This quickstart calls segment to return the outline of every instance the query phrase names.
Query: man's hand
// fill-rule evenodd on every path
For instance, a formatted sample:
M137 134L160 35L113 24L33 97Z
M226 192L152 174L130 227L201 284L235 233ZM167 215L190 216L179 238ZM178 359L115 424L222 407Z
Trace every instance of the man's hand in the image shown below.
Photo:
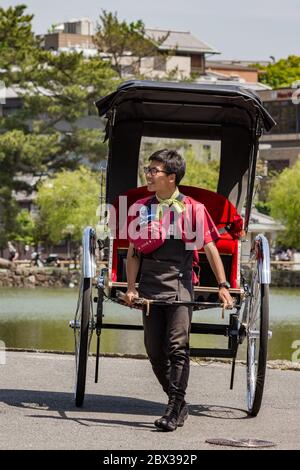
M124 302L130 306L131 306L134 304L134 300L139 297L137 290L134 288L128 288L123 299Z
M124 296L123 300L127 305L132 306L135 298L138 298L138 293L135 288L135 284L137 277L140 265L141 260L139 256L136 256L134 245L130 242L127 254L126 272L127 276L127 291Z
M223 287L219 289L219 297L220 301L224 304L224 308L227 309L232 309L234 305L234 300L227 289L224 287Z

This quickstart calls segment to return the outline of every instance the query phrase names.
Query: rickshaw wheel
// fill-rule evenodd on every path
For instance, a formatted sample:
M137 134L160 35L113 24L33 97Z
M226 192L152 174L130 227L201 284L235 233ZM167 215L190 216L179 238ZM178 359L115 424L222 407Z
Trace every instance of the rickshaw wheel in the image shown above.
M269 322L269 285L260 282L258 269L254 269L252 277L248 315L247 334L247 394L248 414L252 416L256 416L260 410L262 399L265 379L267 359L268 334Z
M92 302L92 278L84 278L82 282L81 293L79 300L81 304L79 307L80 313L77 318L74 332L75 334L75 355L76 363L75 394L75 404L77 407L81 407L84 401L86 378L87 363L90 343L93 330L92 323L93 319Z

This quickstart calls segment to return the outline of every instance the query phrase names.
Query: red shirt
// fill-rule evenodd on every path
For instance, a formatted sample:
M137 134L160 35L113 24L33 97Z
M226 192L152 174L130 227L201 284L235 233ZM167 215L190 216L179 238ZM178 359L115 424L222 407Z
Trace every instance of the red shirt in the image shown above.
M205 245L213 241L217 241L220 237L218 230L213 221L207 210L204 205L204 245Z
M199 223L199 217L201 217L203 225L203 246L213 241L213 242L217 241L220 237L218 230L213 221L210 215L204 205L194 200L193 198L186 196L184 200L184 204L192 206L192 228L195 233L197 227L197 223ZM149 201L149 197L138 200L134 203L132 207L136 205L146 205ZM137 214L133 215L129 215L127 219L128 227L131 222L137 218ZM197 214L197 208L202 209ZM197 250L202 247L197 246ZM184 230L182 234L184 235ZM184 239L185 237L181 237Z

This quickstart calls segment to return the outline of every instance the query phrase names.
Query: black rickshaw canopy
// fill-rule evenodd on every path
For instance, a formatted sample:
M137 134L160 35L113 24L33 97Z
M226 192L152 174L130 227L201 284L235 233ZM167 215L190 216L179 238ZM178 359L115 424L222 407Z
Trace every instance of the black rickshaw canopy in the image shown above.
M112 202L121 194L137 186L138 165L140 145L142 136L185 139L214 140L221 140L221 150L220 171L217 192L228 198L239 212L247 196L247 205L245 225L247 227L250 213L255 175L255 170L259 138L264 130L268 131L276 124L263 106L259 97L249 90L238 86L229 85L225 86L189 83L180 83L145 81L129 81L124 83L113 93L97 101L96 105L100 115L108 118L106 136L109 140L109 149L106 202Z

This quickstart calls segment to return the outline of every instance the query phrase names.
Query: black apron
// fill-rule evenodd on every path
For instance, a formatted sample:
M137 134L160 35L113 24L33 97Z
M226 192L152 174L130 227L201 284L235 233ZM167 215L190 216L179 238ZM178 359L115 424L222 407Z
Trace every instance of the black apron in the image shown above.
M141 266L141 274L139 284L139 296L147 299L164 300L176 300L189 301L193 300L192 270L193 254L193 250L186 250L185 244L182 240L171 237L167 238L162 246L148 255L142 255Z

